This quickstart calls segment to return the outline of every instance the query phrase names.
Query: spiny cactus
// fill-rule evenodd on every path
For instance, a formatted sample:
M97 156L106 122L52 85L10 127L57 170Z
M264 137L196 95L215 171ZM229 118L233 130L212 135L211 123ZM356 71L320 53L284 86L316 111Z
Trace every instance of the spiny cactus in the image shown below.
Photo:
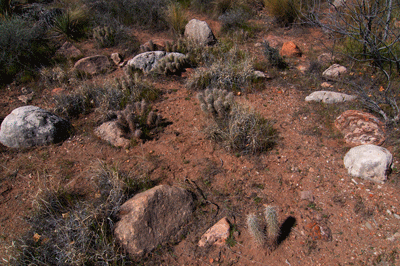
M267 237L269 244L269 245L273 246L276 245L278 237L279 237L279 228L277 214L275 208L272 206L267 206L269 205L265 206L265 217L267 225Z
M144 137L143 135L144 133L157 127L160 125L162 119L160 115L151 110L151 109L145 101L144 99L140 102L136 102L132 104L127 105L125 109L117 112L117 124L126 134L127 139L134 138L139 139Z
M247 217L247 225L248 229L254 240L259 247L261 247L265 244L266 240L266 236L264 230L263 230L259 220L257 216L254 214L248 214Z
M99 26L93 29L93 36L98 45L103 48L104 47L110 47L114 45L115 43L116 31L112 28L108 26L101 27Z
M179 75L183 71L187 64L187 57L185 56L177 56L176 54L172 53L163 58L159 61L157 67L152 71L159 74L170 75L176 74Z
M211 89L206 89L205 91L197 94L197 97L200 103L201 109L206 113L211 114L215 118L222 119L228 115L234 103L234 97L233 92L228 92L227 90L217 89L209 90Z
M186 43L184 39L178 39L177 41L172 43L167 41L165 44L165 51L168 52L177 52L186 54L188 52L188 48Z

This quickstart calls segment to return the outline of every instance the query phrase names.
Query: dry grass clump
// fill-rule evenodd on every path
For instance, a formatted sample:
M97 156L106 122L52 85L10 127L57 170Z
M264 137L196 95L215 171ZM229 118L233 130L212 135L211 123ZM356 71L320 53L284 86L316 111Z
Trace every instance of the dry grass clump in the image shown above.
M165 14L165 18L169 25L169 26L177 36L182 36L185 30L185 27L188 22L187 16L185 11L181 4L178 2L172 2L168 4Z
M253 59L244 53L235 48L233 48L228 51L223 51L224 47L214 49L204 50L203 54L194 56L189 54L189 59L193 59L193 57L197 57L197 60L201 62L205 66L196 68L194 72L188 79L186 83L187 88L194 90L203 90L207 88L214 88L235 91L244 91L250 87L254 78Z
M226 92L228 91L213 89L198 94L198 98L200 102L203 111L210 115L213 122L206 129L207 136L220 144L229 151L254 154L268 150L275 144L276 138L276 131L270 122L252 110L236 103L233 100L233 94Z
M119 207L134 193L149 186L148 182L144 179L128 175L121 172L115 167L110 167L101 162L94 169L91 181L95 196L91 198L72 192L65 191L61 188L55 189L46 188L36 197L37 211L28 221L31 227L28 233L18 241L14 243L14 248L8 262L12 265L124 265L129 262L129 258L124 254L113 236L113 229Z

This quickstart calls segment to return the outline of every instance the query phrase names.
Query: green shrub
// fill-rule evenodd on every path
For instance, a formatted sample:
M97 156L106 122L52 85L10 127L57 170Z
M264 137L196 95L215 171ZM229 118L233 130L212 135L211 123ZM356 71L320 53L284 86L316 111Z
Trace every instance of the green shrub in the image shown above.
M275 20L278 24L283 26L287 26L291 24L297 20L298 16L298 0L264 0L264 4L267 11Z
M262 42L264 55L267 59L271 66L276 67L279 69L283 69L287 68L288 65L280 54L278 50L270 46L268 42L266 41Z
M250 153L253 154L269 150L275 144L276 136L276 132L271 123L253 111L241 105L236 104L233 100L233 94L226 92L228 91L213 89L215 90L208 90L198 94L198 99L204 112L211 116L213 122L207 127L206 132L209 138L221 144L226 150L233 152L240 152L246 154Z
M32 70L40 66L49 62L50 56L53 52L45 40L45 29L38 24L33 24L18 17L11 17L0 21L0 85L10 82L15 78L17 74L22 73L26 70Z
M71 40L77 40L86 36L86 32L88 31L89 21L89 17L87 11L81 7L78 7L74 9L69 9L61 15L57 16L54 20L52 31L55 37L62 40L64 39Z

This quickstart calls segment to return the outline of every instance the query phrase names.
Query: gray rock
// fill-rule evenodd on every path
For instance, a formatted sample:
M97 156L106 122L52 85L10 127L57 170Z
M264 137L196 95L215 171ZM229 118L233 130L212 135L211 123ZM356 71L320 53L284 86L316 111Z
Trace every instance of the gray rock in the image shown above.
M22 102L26 104L30 102L30 100L31 102L34 96L34 92L30 92L32 93L20 95L18 98L18 100L20 100Z
M185 29L184 36L188 39L200 45L211 45L215 44L217 40L216 39L212 31L209 26L205 21L201 21L196 19L191 19L185 27Z
M107 57L102 55L95 55L97 56L86 57L79 60L75 63L74 68L75 69L91 75L94 75L99 74L105 71L109 68L110 68L111 64Z
M338 64L333 64L327 69L323 72L322 76L328 79L335 78L337 78L343 74L347 72L347 68Z
M111 56L111 58L115 65L119 65L123 60L121 55L118 53L112 53Z
M185 55L180 53L176 53L176 52L171 53L163 51L150 51L152 52L148 52L142 53L136 56L132 59L127 62L127 67L138 69L142 70L144 73L148 73L155 69L158 65L158 62L163 58L172 54L173 56L178 58L183 57L181 58L185 57Z
M159 245L167 241L174 236L176 237L180 227L186 223L193 211L194 206L192 197L190 193L182 188L161 185L136 195L121 206L119 215L121 219L116 225L114 233L117 239L125 250L132 256L142 255L151 251Z
M344 158L344 164L350 175L377 182L382 183L387 180L387 176L390 171L393 159L392 154L386 149L382 147L374 145L368 144L366 145L361 145L353 148L348 151Z
M71 127L69 122L47 111L35 106L25 106L13 110L3 121L0 128L0 142L4 145L11 148L26 148L60 142L68 138Z
M68 58L73 58L82 57L83 55L84 54L71 43L67 41L57 50L56 54L61 55Z
M118 126L116 121L109 121L102 124L94 130L95 135L104 140L108 142L112 145L116 147L123 147L125 148L129 146L130 142L130 140L124 137L124 133Z
M351 101L356 100L357 96L341 93L329 91L317 91L312 93L305 98L305 101L309 102L310 101L321 102L330 104L335 103L337 103Z

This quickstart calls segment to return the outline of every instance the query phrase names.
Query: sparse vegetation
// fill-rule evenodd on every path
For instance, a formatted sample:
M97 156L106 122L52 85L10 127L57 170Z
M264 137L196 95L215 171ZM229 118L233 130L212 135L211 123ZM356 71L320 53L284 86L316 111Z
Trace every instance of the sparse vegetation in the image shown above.
M279 69L284 69L288 67L288 65L280 54L278 50L270 46L268 42L266 41L262 42L264 55L267 59L270 65Z

